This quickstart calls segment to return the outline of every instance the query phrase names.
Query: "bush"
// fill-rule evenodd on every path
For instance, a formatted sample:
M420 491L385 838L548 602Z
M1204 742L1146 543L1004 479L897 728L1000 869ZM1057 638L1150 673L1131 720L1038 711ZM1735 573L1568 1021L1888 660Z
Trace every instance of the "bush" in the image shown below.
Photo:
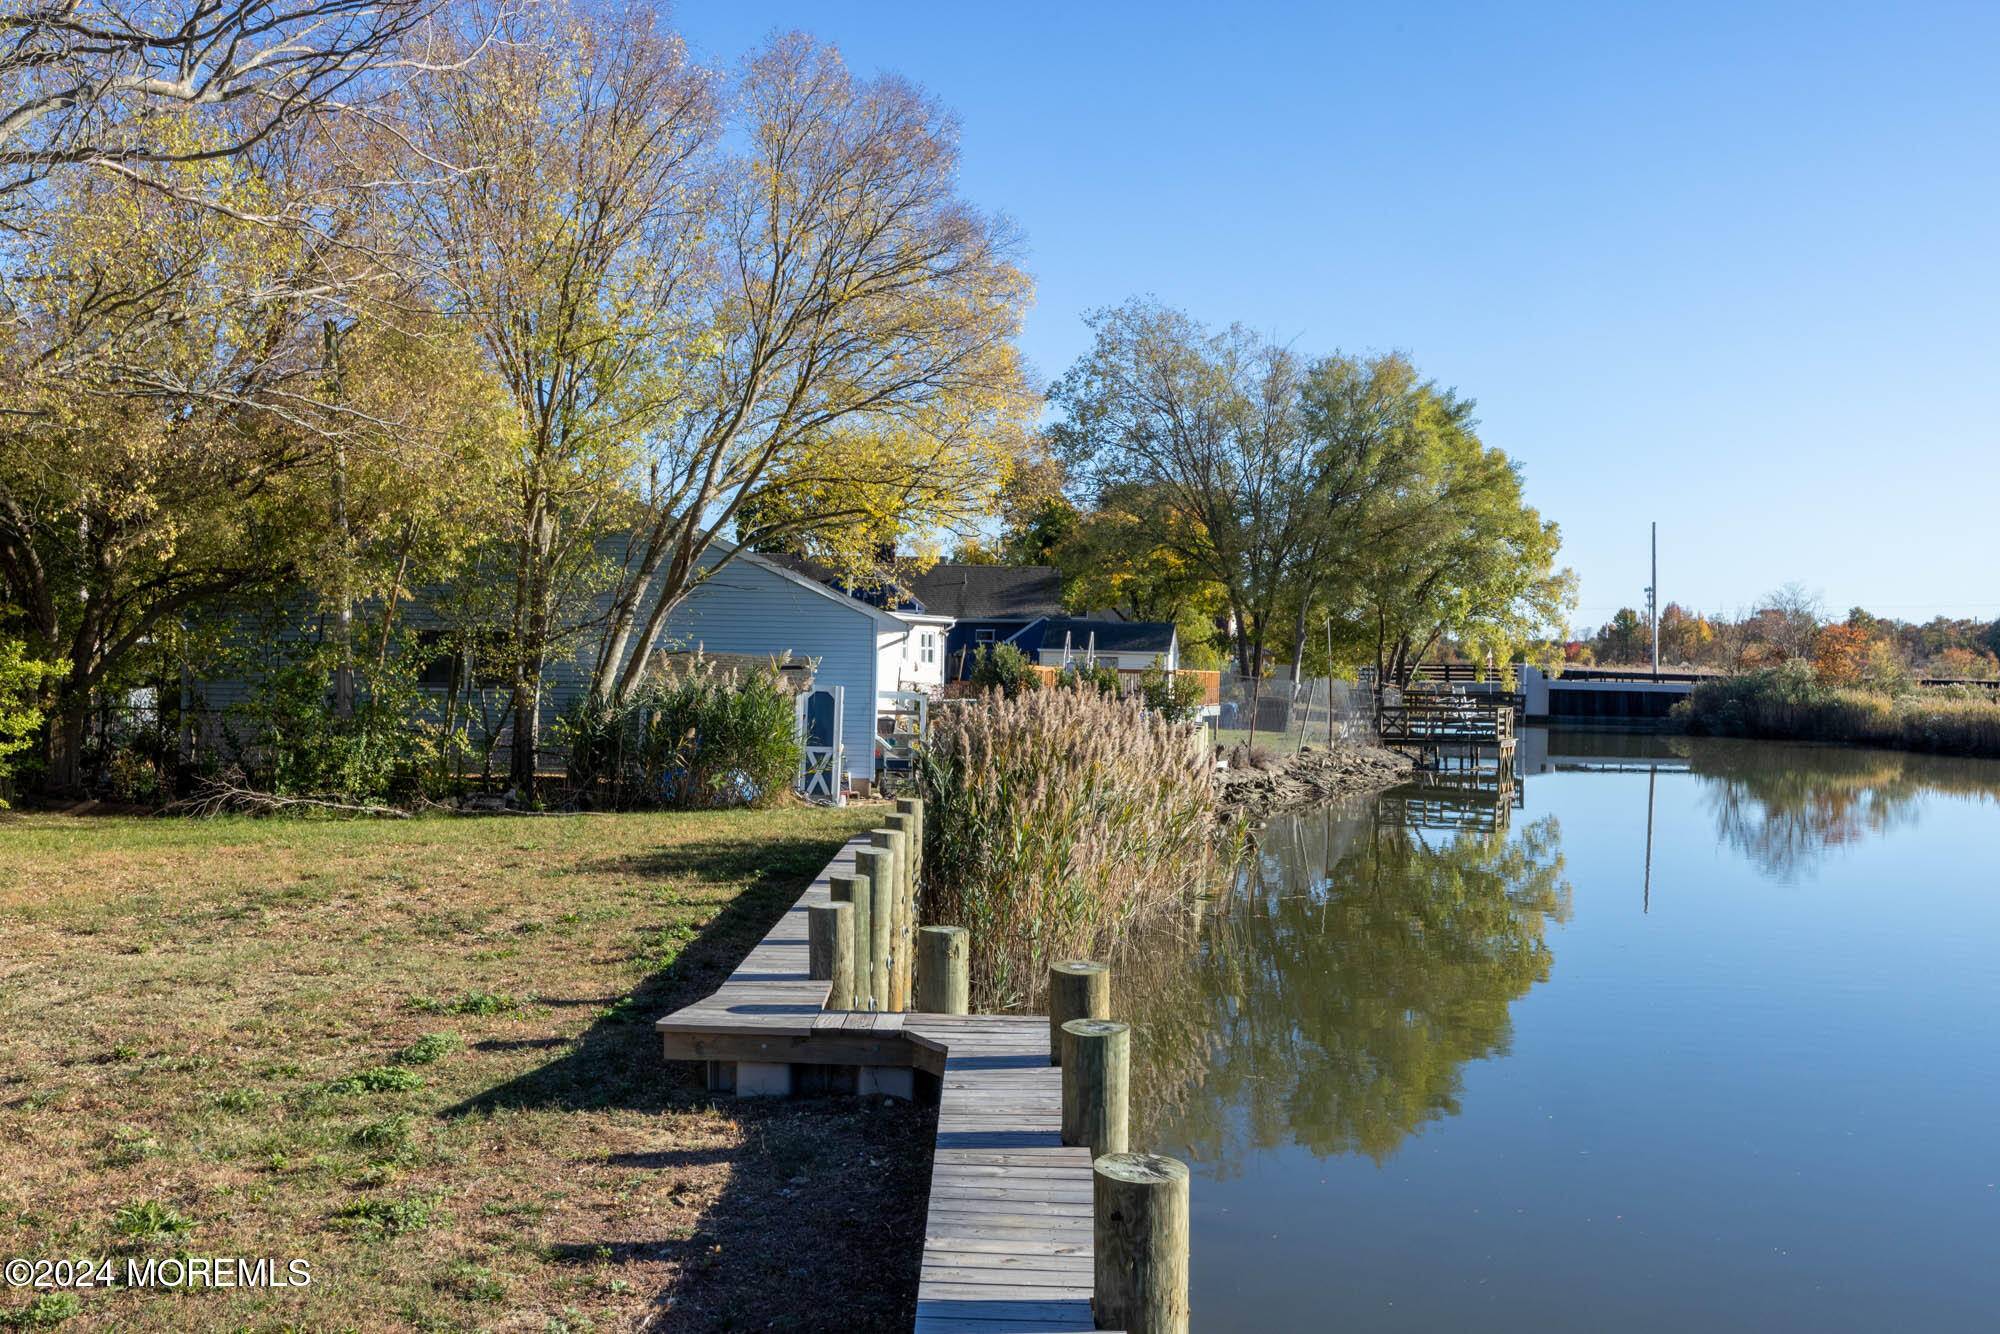
M602 787L613 805L662 805L680 810L769 804L789 793L802 757L793 697L774 668L737 673L698 659L689 669L659 675L626 703L612 704L586 698L558 723L558 733L570 749L569 778L584 797Z
M43 715L39 703L44 683L65 669L65 665L44 663L27 657L25 645L18 641L0 639L0 809L5 809L12 775L11 757L30 747L41 726Z
M1021 650L1010 644L1001 643L987 646L977 657L971 676L974 685L986 689L998 690L1010 697L1039 688L1040 679L1033 665Z
M1672 716L1684 729L1695 734L1841 742L1961 755L2000 757L2000 701L1959 692L1826 687L1805 663L1794 661L1752 673L1697 684L1688 698L1675 706Z
M1202 681L1196 674L1169 671L1157 658L1140 676L1139 687L1141 697L1147 706L1171 722L1186 722L1195 718L1204 701L1205 695Z
M1197 730L1170 723L1138 702L1087 691L1055 690L1006 695L997 691L938 712L918 761L918 780L926 805L924 920L968 927L974 991L982 1009L1035 1003L1050 960L1099 953L1136 913L1207 887L1216 868L1214 771Z
M392 669L357 673L351 714L342 719L334 711L335 669L330 651L314 650L269 671L253 685L243 717L252 730L248 742L232 737L234 753L246 761L248 785L280 796L317 796L363 801L387 798L410 771L416 691Z
M1071 663L1064 666L1058 675L1057 684L1062 687L1072 689L1093 689L1099 694L1116 695L1121 693L1120 677L1116 669L1108 665Z

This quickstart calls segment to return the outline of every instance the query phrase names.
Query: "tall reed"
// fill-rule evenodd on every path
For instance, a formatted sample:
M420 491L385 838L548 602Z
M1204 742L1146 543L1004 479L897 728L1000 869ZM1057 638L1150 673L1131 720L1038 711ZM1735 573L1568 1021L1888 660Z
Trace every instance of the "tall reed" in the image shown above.
M1014 1008L1039 1002L1050 960L1101 953L1138 913L1212 887L1218 872L1216 791L1212 764L1198 730L1169 722L1136 701L1082 689L1054 688L1006 696L996 691L939 709L919 761L919 781L926 803L925 920L968 927L976 1008Z

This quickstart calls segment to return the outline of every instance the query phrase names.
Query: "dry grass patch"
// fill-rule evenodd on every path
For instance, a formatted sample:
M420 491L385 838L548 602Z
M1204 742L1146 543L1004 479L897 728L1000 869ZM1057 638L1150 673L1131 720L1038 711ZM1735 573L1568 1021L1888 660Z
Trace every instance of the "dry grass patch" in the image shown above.
M868 812L789 808L762 812L596 815L384 824L14 817L0 823L0 1254L34 1256L216 1255L309 1260L309 1288L198 1293L86 1292L64 1327L175 1330L200 1327L591 1329L731 1327L783 1267L823 1254L819 1305L785 1328L865 1328L907 1319L909 1295L883 1277L915 1262L912 1239L891 1228L879 1254L845 1252L858 1209L907 1214L928 1158L924 1113L849 1100L778 1106L717 1104L660 1060L650 1020L712 988ZM27 1318L29 1293L0 1295L0 1321Z

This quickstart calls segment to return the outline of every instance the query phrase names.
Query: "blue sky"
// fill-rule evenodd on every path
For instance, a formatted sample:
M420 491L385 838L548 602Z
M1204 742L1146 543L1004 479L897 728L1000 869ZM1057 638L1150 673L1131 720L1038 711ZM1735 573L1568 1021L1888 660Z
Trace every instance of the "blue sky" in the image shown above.
M2000 616L1993 555L2000 486L2000 5L1379 5L712 2L677 7L674 21L705 60L731 64L771 30L798 27L835 42L859 71L894 70L927 87L962 118L965 193L1020 225L1039 293L1023 344L1038 373L1054 377L1086 347L1083 312L1146 292L1215 323L1239 320L1311 352L1399 349L1479 403L1483 436L1522 464L1530 500L1563 526L1565 561L1581 575L1580 627L1642 597L1648 521L1661 521L1662 599L1733 612L1784 581L1800 580L1839 612L1858 602L1881 614Z

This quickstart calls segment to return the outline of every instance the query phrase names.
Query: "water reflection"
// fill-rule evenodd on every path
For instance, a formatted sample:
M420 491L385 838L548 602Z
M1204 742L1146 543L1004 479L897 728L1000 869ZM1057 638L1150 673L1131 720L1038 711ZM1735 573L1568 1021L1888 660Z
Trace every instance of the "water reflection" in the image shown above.
M1481 831L1492 806L1464 810L1462 824L1437 815L1447 797L1423 795L1424 824L1403 823L1409 798L1363 803L1273 822L1260 837L1259 852L1202 931L1175 949L1153 939L1120 965L1136 1023L1141 1087L1134 1092L1145 1142L1175 1143L1226 1173L1249 1150L1297 1144L1320 1156L1356 1151L1382 1161L1423 1124L1457 1112L1464 1063L1506 1052L1510 1038L1509 1005L1551 973L1545 926L1568 916L1570 896L1555 819L1533 820L1511 834Z
M1830 852L1900 829L1915 828L1925 794L1942 791L1989 802L1996 798L1995 770L1991 762L1829 747L1753 745L1727 741L1678 739L1672 743L1702 782L1703 794L1715 818L1719 839L1771 878L1786 883L1811 876Z
M1916 824L1925 793L1939 792L1984 801L2000 800L2000 770L1990 761L1831 746L1628 734L1531 729L1523 737L1524 772L1533 775L1583 771L1602 772L1693 773L1702 799L1713 814L1719 843L1738 853L1770 879L1786 882L1811 876L1829 853Z
M1509 1007L1552 973L1548 926L1568 920L1571 897L1557 820L1522 817L1519 787L1429 781L1364 801L1273 821L1259 836L1257 853L1202 921L1164 928L1131 941L1116 960L1122 998L1135 1020L1135 1110L1143 1143L1177 1144L1224 1176L1252 1150L1298 1145L1320 1156L1354 1152L1382 1162L1423 1125L1458 1112L1465 1063L1506 1054L1511 1038ZM1942 790L1986 801L2000 796L2000 769L1990 763L1832 748L1676 738L1550 733L1531 748L1528 784L1576 770L1645 772L1644 895L1652 892L1654 803L1660 774L1693 776L1681 795L1712 812L1717 840L1770 881L1810 874L1831 850L1915 824L1926 793Z
M1192 1243L1197 1328L1591 1330L1987 1330L2000 1296L1989 1260L1993 1214L1991 1129L2000 1101L1993 1063L1965 1059L1990 1044L1990 997L2000 993L2000 898L1989 892L1994 800L2000 796L2000 764L1813 746L1538 732L1524 734L1520 791L1463 793L1444 780L1266 828L1256 858L1199 921L1135 942L1114 961L1118 1010L1135 1022L1134 1143L1199 1162ZM1773 881L1814 875L1810 896L1775 889Z

